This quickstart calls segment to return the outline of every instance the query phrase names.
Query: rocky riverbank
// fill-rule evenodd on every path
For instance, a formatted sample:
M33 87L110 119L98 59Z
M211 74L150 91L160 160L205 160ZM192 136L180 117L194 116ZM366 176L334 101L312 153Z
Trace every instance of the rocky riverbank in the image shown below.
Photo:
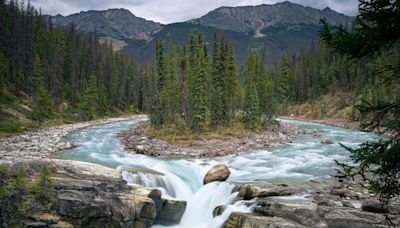
M20 135L8 138L0 139L0 161L5 162L17 162L28 159L39 159L48 158L55 153L61 150L67 149L71 149L73 145L70 143L65 141L64 139L70 132L95 125L103 124L130 119L133 117L127 118L111 118L103 119L87 122L78 123L58 126L25 133ZM144 116L136 116L139 117L146 117Z
M310 182L307 188L307 184L298 186L285 184L245 184L240 187L237 200L253 200L248 206L252 205L253 209L253 213L241 213L235 212L231 213L228 219L224 224L224 228L257 227L332 227L336 228L347 227L365 228L370 227L389 227L386 222L385 216L389 217L395 226L400 226L400 203L399 199L392 201L387 211L381 205L374 194L369 193L367 189L361 188L357 183L342 175L337 175L333 178L334 182L322 188L317 182ZM219 206L214 211L214 217L222 214L227 206ZM305 194L305 189L312 190L313 192Z
M229 136L220 139L200 140L192 140L189 145L180 145L174 144L155 138L147 136L145 132L145 126L141 125L137 125L127 130L120 133L121 141L124 144L125 148L135 153L150 156L175 157L173 156L190 157L194 157L198 158L205 157L211 157L224 156L232 154L237 154L246 151L264 149L272 145L286 143L291 141L298 135L304 134L307 132L293 125L281 123L280 126L273 127L266 131L259 133L254 133L242 138L237 138Z
M33 201L33 209L28 211L18 219L19 227L63 227L67 228L78 227L130 227L145 228L150 227L154 224L175 224L179 222L186 208L186 202L177 200L162 198L161 191L157 189L147 188L137 185L129 186L121 177L121 173L117 170L98 165L74 161L50 160L46 161L27 161L13 165L13 168L20 165L25 166L30 178L29 183L37 177L38 173L44 165L51 167L52 173L51 178L54 182L54 205L49 209L34 206L42 202ZM0 224L7 225L16 214L12 212L13 198L0 198Z
M320 124L323 124L336 127L348 129L358 129L360 128L360 124L359 122L351 121L343 119L334 119L330 118L320 119L313 119L302 117L301 117L284 116L280 118L291 120L296 120L303 121Z

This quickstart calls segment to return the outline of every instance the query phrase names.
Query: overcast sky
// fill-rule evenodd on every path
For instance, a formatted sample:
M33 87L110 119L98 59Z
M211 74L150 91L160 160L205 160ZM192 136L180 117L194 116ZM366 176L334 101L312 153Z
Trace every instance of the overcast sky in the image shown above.
M34 6L41 9L43 14L49 14L53 15L57 14L68 15L82 11L93 10L100 10L112 8L124 8L130 10L134 15L165 24L176 22L180 22L199 17L204 15L210 11L222 6L241 6L248 5L271 4L278 2L282 2L284 0L31 0ZM303 5L321 9L328 7L341 13L353 16L357 14L358 0L291 0L291 2L298 3Z

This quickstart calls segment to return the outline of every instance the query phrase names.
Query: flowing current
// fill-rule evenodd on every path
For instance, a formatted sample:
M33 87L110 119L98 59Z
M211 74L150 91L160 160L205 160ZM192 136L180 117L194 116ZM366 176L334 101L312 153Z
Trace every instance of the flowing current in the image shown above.
M311 180L317 180L322 181L327 180L336 168L334 160L344 161L348 159L348 153L338 143L354 147L365 141L377 140L377 136L354 130L350 130L306 122L287 120L281 120L301 127L312 134L303 134L291 143L272 146L265 150L251 151L239 154L222 157L201 159L183 158L172 158L164 159L132 154L126 151L120 142L117 133L147 119L139 118L135 119L94 126L72 133L69 138L76 147L59 155L60 159L76 160L100 164L117 169L126 170L130 168L155 171L164 175L147 175L143 173L133 174L127 171L122 172L124 179L130 184L138 184L148 187L155 187L161 190L164 198L173 198L188 201L187 207L180 223L174 227L220 227L226 220L232 211L247 212L252 208L247 206L250 202L241 201L233 203L238 193L234 189L234 183L242 183L263 181L268 182L280 181L289 182L307 182ZM226 164L232 172L227 182L218 183L214 182L203 186L203 178L207 171L217 164ZM229 205L222 215L213 218L212 212L218 205ZM330 140L335 144L322 144L321 140ZM154 227L161 227L161 225L154 225Z

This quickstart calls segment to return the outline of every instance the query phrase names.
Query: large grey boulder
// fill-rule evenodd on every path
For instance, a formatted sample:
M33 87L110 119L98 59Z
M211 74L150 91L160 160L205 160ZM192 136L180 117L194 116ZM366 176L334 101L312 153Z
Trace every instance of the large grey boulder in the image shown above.
M216 181L221 181L219 182L225 181L229 178L230 174L230 170L229 169L226 165L221 164L215 166L208 171L204 178L204 185Z
M163 205L159 215L158 216L156 222L158 224L178 224L180 221L186 209L187 203L186 201L181 201L170 199L165 199L163 203Z
M226 228L250 228L254 227L261 228L265 227L272 228L303 228L307 227L292 221L286 220L282 218L276 217L266 217L248 213L241 213L235 212L230 215L228 220L224 223L223 227Z
M245 184L240 187L239 194L238 196L243 198L247 200L258 197L262 197L279 196L284 196L291 195L299 191L298 190L298 189L289 186L285 184L275 184L277 185L267 184L260 185L252 184Z

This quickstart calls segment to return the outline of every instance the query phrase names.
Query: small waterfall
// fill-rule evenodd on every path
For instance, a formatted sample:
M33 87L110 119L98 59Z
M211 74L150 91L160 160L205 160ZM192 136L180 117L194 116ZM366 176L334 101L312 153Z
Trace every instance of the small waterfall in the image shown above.
M213 182L200 187L197 191L193 192L188 185L179 177L171 172L161 175L137 172L135 173L124 171L122 173L123 179L127 181L130 184L136 184L148 187L160 189L164 198L174 198L187 201L187 208L181 220L180 224L170 227L185 227L208 228L217 228L222 226L232 211L245 212L251 211L242 200L232 205L238 194L238 192L233 192L235 185L224 182ZM221 205L226 206L224 212L219 216L213 218L213 212L216 207ZM160 225L156 225L153 227L165 227Z
M232 172L228 181L238 183L247 183L257 181L296 181L323 180L337 168L333 160L344 161L348 158L348 152L341 147L339 143L349 146L355 146L362 142L378 140L379 137L358 131L336 128L329 126L296 121L286 121L310 131L317 131L320 136L316 137L311 134L307 134L289 144L271 147L269 151L263 150L222 157L205 159L176 158L156 158L127 153L115 134L145 119L133 119L131 120L90 127L73 133L70 137L72 143L79 146L59 155L59 159L76 160L97 163L111 167L115 167L122 171L123 178L130 184L137 184L161 190L164 198L174 198L188 202L186 211L179 225L174 227L205 228L213 228L220 227L233 211L244 212L251 212L251 202L242 201L234 202L237 195L234 191L234 185L227 183L214 182L203 186L203 178L209 168L217 164L226 164ZM221 215L214 218L212 214L215 207L225 204L225 210ZM331 140L336 143L329 145L321 144L321 139ZM292 196L290 197L304 198L304 196ZM128 167L127 171L122 166Z

